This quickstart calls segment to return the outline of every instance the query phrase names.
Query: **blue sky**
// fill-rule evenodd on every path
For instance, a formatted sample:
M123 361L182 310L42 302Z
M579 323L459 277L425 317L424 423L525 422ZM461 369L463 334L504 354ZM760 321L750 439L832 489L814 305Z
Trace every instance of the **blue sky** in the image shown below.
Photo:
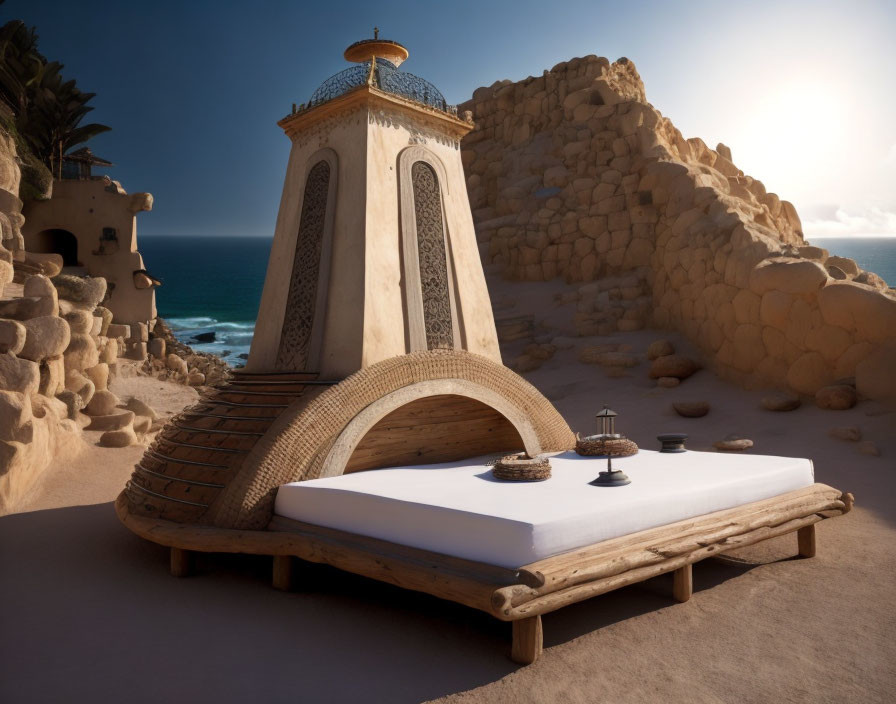
M561 61L588 54L633 59L646 85L648 99L688 137L701 136L711 147L721 140L731 147L735 163L779 195L796 203L808 235L896 234L896 48L896 2L648 2L425 2L188 2L116 3L92 1L9 0L0 7L2 19L19 18L38 28L41 52L63 64L82 89L97 93L91 119L109 124L115 130L90 142L93 151L117 164L108 172L130 192L146 190L155 194L155 211L139 216L139 235L273 235L289 143L275 123L296 103L304 102L323 80L346 66L341 53L348 44L371 35L373 26L409 48L411 55L404 68L435 83L450 102L463 101L479 86L538 74Z

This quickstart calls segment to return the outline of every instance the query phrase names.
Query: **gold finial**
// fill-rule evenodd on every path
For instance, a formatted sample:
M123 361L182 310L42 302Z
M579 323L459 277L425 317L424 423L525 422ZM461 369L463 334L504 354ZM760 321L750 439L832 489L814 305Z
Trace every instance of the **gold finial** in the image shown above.
M375 26L374 29L374 39L378 39L378 27Z

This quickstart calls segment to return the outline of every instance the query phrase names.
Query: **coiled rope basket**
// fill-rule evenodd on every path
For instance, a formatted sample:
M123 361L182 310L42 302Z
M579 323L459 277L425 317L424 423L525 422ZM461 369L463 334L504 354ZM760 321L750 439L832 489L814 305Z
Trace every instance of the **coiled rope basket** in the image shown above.
M526 453L519 453L503 457L495 462L492 469L492 474L498 479L510 481L543 481L551 477L551 466L548 458L542 454L530 459Z

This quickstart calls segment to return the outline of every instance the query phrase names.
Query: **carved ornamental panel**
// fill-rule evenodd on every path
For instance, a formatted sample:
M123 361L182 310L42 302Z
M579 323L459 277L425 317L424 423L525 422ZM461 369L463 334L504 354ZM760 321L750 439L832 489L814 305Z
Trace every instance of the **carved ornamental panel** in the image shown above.
M437 175L429 164L419 161L413 164L411 171L414 199L414 207L424 319L427 349L453 348L453 336L451 306L440 190Z
M319 161L309 171L306 183L293 267L277 361L277 369L305 370L308 362L317 296L322 244L324 234L330 176L330 165L325 161Z

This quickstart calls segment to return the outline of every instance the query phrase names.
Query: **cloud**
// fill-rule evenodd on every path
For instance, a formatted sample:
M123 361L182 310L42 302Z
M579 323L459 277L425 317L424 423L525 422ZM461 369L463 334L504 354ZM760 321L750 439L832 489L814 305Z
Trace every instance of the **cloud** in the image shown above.
M884 159L884 163L889 165L896 164L896 142L889 149L887 154Z
M832 218L820 218L803 220L803 231L807 239L814 239L838 237L868 236L875 237L896 237L896 212L891 211L876 207L867 208L858 213L850 212L841 207L836 209Z

